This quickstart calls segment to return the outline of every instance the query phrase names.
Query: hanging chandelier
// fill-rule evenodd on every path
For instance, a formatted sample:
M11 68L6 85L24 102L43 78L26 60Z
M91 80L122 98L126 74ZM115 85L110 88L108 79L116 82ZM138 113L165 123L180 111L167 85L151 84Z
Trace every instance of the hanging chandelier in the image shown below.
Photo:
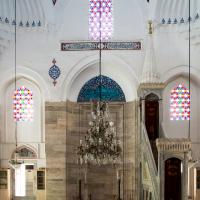
M102 78L101 69L102 61L101 63L102 51L102 45L101 24L102 20L100 11L99 21L99 76L100 80L99 91L99 101L93 101L91 107L91 121L89 121L89 128L86 133L84 141L80 140L80 144L78 147L78 151L77 153L79 157L81 164L86 163L96 164L100 165L109 164L114 164L120 162L120 156L122 151L119 139L117 135L116 130L114 126L114 122L110 118L109 111L108 102L102 101ZM98 10L102 11L101 0L99 5L100 9Z
M120 160L120 155L122 150L121 150L119 138L117 136L113 121L112 122L109 118L109 114L108 103L103 101L92 102L92 108L91 115L92 119L89 123L89 128L87 131L84 142L80 139L80 144L78 147L78 154L80 157L80 163L89 163L102 165L105 164L114 164L119 162Z

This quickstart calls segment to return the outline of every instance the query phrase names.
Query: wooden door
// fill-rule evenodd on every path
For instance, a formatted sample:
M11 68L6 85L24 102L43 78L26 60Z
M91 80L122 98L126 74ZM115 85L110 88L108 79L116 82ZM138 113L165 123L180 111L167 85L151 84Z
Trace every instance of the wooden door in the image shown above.
M176 158L171 158L165 161L165 200L181 200L181 160Z

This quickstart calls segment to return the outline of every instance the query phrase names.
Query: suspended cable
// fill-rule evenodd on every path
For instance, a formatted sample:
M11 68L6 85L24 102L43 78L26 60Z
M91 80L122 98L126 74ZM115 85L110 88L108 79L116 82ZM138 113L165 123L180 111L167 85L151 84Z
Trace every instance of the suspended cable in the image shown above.
M189 25L189 38L188 42L189 40L188 46L189 44L189 49L187 50L189 50L188 54L189 52L188 57L189 55L189 60L188 64L189 64L188 68L189 68L188 72L189 86L190 102L190 116L189 120L188 135L189 140L191 135L191 129L190 131L191 127L191 0L189 0L189 19L188 17Z
M14 76L15 86L15 93L17 89L17 7L16 0L14 2L15 6L14 4L15 10L15 17L14 32L15 37L14 38L14 66L15 72L14 74L15 78ZM15 155L17 152L18 143L17 136L17 119L15 122ZM15 158L17 162L17 155Z
M99 90L100 103L102 99L102 68L101 70L102 66L101 66L102 64L102 51L101 46L102 42L101 35L102 34L101 31L101 24L102 26L101 21L102 19L101 18L102 14L101 16L102 8L102 6L101 1L99 1L100 5L100 10L99 15L100 13L99 20L100 18L99 23L99 70L100 82L100 86L99 88L100 92Z

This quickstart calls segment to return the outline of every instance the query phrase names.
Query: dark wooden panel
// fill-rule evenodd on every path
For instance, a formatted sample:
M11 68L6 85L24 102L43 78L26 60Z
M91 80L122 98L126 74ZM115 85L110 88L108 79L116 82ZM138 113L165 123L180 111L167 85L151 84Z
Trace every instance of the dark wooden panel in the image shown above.
M165 200L181 200L181 160L180 160L176 158L171 158L167 160L166 159L165 166Z
M159 124L159 105L158 101L147 101L149 100L145 101L145 123L148 135L150 140L154 140L158 138L159 128L158 130Z

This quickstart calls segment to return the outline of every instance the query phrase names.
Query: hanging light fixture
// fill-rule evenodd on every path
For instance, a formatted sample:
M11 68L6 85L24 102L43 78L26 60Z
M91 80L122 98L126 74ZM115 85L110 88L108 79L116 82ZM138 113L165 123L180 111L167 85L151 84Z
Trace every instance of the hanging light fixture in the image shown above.
M78 147L78 154L80 157L80 162L83 163L89 163L102 165L111 163L112 164L119 162L121 151L120 143L115 131L114 124L110 119L109 116L108 103L103 101L92 102L92 111L91 113L92 119L89 123L89 128L85 137L84 143L81 139L80 141L80 145Z
M80 159L80 163L87 163L103 165L106 164L114 164L120 162L120 156L122 151L119 139L117 135L116 130L114 126L114 122L110 119L108 102L102 101L102 75L101 71L102 61L102 43L101 24L102 20L101 16L102 8L101 4L101 0L99 1L100 13L99 20L99 45L98 43L99 49L99 78L100 82L99 87L99 97L98 101L93 101L91 107L91 116L92 120L89 123L89 128L85 137L84 141L80 140L80 145L78 146L78 150L77 154L78 154Z
M18 148L17 131L17 120L15 120L15 150L13 158L14 157L13 159L12 157L10 161L9 159L9 165L14 169L15 169L19 168L22 163L23 163L23 161L19 161L18 159L19 155ZM15 21L14 28L15 26L14 33L14 72L15 70L14 75L15 90L16 92L17 84L17 76L16 71L17 73L16 54L16 43L17 39L16 38L17 34L16 30L17 26L16 15L16 0L14 1L15 13Z

